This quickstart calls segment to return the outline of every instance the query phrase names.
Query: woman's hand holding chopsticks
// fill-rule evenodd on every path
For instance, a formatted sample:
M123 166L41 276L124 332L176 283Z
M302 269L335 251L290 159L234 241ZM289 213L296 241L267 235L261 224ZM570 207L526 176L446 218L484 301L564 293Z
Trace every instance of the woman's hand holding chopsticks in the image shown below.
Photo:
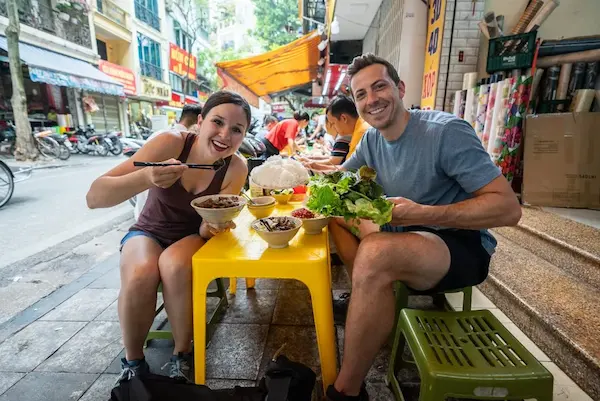
M149 181L154 185L160 188L168 188L176 182L188 168L187 166L176 159L170 159L162 162L175 165L147 168L145 168Z

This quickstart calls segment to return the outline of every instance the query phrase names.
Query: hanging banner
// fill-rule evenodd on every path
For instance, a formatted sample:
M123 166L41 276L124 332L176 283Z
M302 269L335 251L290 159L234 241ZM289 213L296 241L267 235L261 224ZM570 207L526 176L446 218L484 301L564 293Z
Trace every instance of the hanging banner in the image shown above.
M196 63L197 61L195 56L191 55L183 49L172 43L170 43L169 70L183 77L187 76L189 79L196 80Z
M108 75L116 80L124 86L124 93L128 95L136 95L136 83L135 76L132 70L128 68L115 64L109 62L104 60L100 60L98 66L101 71Z
M438 74L440 62L445 16L446 0L429 0L427 40L425 55L424 72L422 90L421 109L428 110L434 109L438 82Z

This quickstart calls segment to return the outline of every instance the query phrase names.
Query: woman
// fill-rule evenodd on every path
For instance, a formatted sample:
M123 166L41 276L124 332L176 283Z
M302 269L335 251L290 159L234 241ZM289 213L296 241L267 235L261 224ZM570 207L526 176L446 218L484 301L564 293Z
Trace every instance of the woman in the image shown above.
M214 194L239 194L247 177L247 166L241 157L235 155L250 124L251 112L248 103L237 94L221 91L214 94L208 99L198 119L197 132L165 132L148 142L133 156L94 181L87 195L88 207L95 208L114 206L149 188L148 199L137 223L132 226L121 242L121 289L118 302L119 317L126 352L119 381L150 372L143 353L143 344L154 318L158 284L162 281L164 301L171 326L175 344L169 373L171 377L183 377L191 381L192 315L191 257L210 238L220 231L205 223L190 205L191 200L199 196ZM225 159L225 166L218 171L190 169L183 163L212 164L221 159ZM162 162L179 164L175 166L135 168L132 161Z
M266 147L267 151L266 153L267 157L279 154L286 146L289 146L291 154L298 153L299 149L295 141L296 137L301 130L308 126L310 118L307 112L302 113L294 112L294 119L286 119L276 124L262 140Z

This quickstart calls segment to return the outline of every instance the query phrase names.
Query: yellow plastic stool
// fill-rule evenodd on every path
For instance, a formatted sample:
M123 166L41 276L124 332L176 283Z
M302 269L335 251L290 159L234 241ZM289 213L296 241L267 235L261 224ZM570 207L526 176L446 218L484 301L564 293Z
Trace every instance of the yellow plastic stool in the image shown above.
M237 290L237 278L235 277L231 277L229 283L229 290L230 294L235 295ZM253 289L255 285L255 279L253 278L246 278L246 288L249 289Z
M206 306L207 286L214 279L220 277L243 277L285 279L293 279L301 281L308 287L311 296L324 390L335 381L337 367L337 358L331 290L331 279L328 238L326 229L319 235L306 235L302 229L290 243L289 247L282 249L270 249L249 225L255 218L245 209L236 220L237 228L229 232L217 235L205 244L192 258L193 293L194 343L201 344L206 340ZM206 350L202 347L194 347L195 373L195 384L205 383L205 367ZM295 207L291 205L277 205L274 215L289 215Z

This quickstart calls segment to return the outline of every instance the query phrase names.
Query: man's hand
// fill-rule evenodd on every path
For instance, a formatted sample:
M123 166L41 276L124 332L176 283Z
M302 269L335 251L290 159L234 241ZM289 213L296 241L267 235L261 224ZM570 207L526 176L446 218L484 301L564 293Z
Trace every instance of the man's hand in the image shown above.
M395 205L392 211L392 219L391 224L395 226L400 226L419 225L418 221L422 219L423 206L406 198L398 197L389 197L388 200L395 204Z

